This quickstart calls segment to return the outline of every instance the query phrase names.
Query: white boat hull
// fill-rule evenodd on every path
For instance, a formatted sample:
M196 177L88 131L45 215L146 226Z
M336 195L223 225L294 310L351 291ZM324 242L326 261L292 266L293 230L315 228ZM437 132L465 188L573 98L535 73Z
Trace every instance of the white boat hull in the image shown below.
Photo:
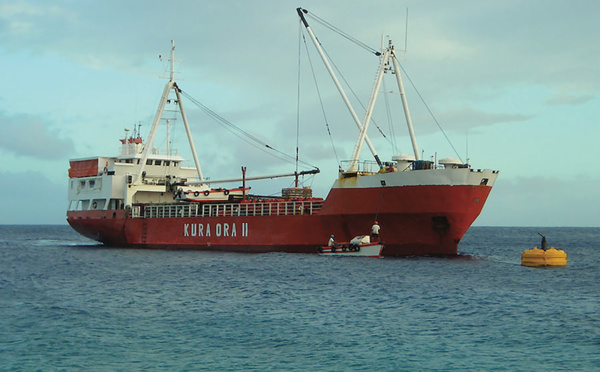
M372 243L368 244L357 245L343 244L337 244L334 246L330 246L320 247L318 254L324 256L351 256L374 257L378 258L381 257L381 254L384 247L384 243Z

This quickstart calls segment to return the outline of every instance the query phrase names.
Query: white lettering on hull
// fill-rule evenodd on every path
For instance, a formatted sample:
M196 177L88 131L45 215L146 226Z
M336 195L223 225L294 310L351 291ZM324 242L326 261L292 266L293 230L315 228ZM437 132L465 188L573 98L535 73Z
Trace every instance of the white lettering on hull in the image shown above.
M183 224L183 237L211 237L211 228L210 224L196 223L198 224ZM216 237L237 237L238 228L238 224L234 223L233 224L225 223L217 223L214 227L214 232ZM240 223L241 232L240 237L248 237L248 223Z

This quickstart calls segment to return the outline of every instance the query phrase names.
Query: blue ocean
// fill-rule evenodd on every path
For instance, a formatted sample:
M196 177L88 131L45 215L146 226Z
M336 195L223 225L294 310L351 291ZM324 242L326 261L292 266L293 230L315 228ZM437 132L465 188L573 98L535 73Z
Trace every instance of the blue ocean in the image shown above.
M183 371L570 371L600 370L600 228L545 228L471 227L461 243L459 257L368 258L328 257L305 254L239 254L218 252L149 250L105 248L78 235L67 226L0 226L0 371L130 371L134 370ZM520 266L520 252L540 244L540 231L551 245L568 252L568 266L556 268L531 268Z

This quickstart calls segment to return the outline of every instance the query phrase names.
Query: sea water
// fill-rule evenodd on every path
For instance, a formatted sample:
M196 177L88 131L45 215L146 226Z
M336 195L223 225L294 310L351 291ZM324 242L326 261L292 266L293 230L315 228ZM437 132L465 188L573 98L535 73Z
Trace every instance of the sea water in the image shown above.
M0 371L108 370L229 371L404 371L479 371L483 370L546 371L600 370L600 228L545 228L471 227L461 243L459 257L366 258L322 257L312 254L242 254L215 252L105 248L76 234L67 226L0 226ZM520 266L520 253L540 243L538 232L546 235L549 244L568 252L568 266L557 268L531 268Z

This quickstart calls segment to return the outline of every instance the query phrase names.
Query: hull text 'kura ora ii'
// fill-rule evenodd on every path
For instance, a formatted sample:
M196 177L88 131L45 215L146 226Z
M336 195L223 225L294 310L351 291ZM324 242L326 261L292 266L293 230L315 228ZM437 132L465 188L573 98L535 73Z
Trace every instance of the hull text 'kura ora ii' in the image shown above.
M376 220L382 228L380 238L385 244L383 256L428 255L457 255L459 241L480 213L499 173L488 169L475 169L457 159L447 158L437 161L421 159L404 94L399 64L392 43L376 54L379 60L375 84L362 120L357 115L322 48L306 19L308 12L299 8L297 13L352 117L358 137L351 160L339 163L339 172L326 198L313 197L311 188L298 186L298 175L319 173L319 169L291 172L287 176L296 176L296 187L283 189L280 196L261 196L250 193L251 182L262 177L245 177L245 166L241 178L220 180L204 178L181 99L185 95L174 80L174 43L170 55L171 74L163 93L147 139L143 142L138 128L121 140L121 150L119 156L76 159L70 160L68 222L78 233L109 246L147 248L213 250L241 252L273 252L316 253L332 234L343 240L367 233ZM384 74L389 74L398 86L414 154L392 156L389 161L381 161L366 133ZM163 155L152 146L159 124L164 121L163 112L174 110L180 113L189 141L194 167L183 167L184 159L168 151ZM359 160L362 144L368 145L374 161Z

